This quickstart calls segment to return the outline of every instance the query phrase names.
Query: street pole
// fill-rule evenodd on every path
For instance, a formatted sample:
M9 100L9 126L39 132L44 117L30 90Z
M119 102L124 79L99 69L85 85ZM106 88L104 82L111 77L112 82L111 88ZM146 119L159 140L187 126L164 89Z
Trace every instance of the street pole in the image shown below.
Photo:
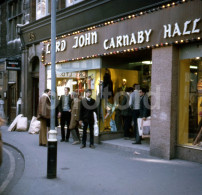
M52 179L52 178L56 178L57 172L57 132L55 129L55 122L56 94L56 81L55 66L56 52L55 54L56 48L56 0L51 0L51 95L51 115L50 126L50 130L48 134L48 145L47 164L47 178Z

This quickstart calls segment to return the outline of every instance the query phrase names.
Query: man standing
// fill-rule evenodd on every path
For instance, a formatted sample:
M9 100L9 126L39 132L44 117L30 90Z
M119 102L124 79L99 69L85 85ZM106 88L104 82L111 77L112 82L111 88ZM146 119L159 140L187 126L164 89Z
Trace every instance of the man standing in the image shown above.
M92 94L92 90L91 89L87 89L86 92L86 98L83 98L81 103L80 110L79 124L82 126L83 126L83 131L82 144L80 148L82 149L82 148L86 147L87 129L89 125L90 133L90 148L94 149L95 148L94 143L94 116L93 112L96 112L97 115L97 106L95 101L92 97L91 99Z
M39 101L38 112L38 114L37 119L40 120L40 124L39 139L39 145L42 146L47 146L47 127L50 127L50 119L51 107L51 103L50 99L51 91L50 89L45 89L44 92Z
M139 117L140 107L140 97L139 92L140 86L138 84L134 84L133 86L134 90L130 95L129 106L131 107L132 111L132 119L134 123L134 134L137 141L137 138L137 132L139 136L138 130L137 127L137 118ZM135 141L137 142L132 143L135 144L140 144L140 142L139 142Z
M59 109L58 118L61 118L60 124L61 122L61 135L62 139L60 140L61 142L65 141L68 142L69 140L70 135L70 131L69 127L71 116L71 105L72 101L71 97L69 93L70 92L70 88L69 87L65 87L64 89L65 95L62 95L59 102ZM65 137L65 130L64 128L66 123L67 127L67 132ZM66 137L66 141L65 139Z
M142 118L142 120L146 120L147 117L150 116L150 107L147 94L145 93L147 92L145 88L141 88L140 92L139 90L140 96L140 109L139 118ZM142 136L139 135L139 131L137 129L136 136L136 143L141 144L141 142Z

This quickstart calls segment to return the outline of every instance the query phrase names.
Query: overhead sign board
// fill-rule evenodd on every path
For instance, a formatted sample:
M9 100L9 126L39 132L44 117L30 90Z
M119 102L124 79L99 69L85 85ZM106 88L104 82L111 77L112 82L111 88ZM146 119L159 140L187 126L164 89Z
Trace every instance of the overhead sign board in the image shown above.
M6 70L14 70L18 71L21 70L21 62L16 60L6 60Z

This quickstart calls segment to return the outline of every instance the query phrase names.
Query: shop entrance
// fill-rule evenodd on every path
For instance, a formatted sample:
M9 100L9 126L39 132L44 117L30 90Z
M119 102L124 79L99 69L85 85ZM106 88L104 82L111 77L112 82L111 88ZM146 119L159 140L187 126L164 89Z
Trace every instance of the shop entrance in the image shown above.
M39 78L32 78L32 88L33 92L32 90L33 96L31 97L33 97L32 112L32 116L37 116L38 103L39 99L38 96L39 98Z
M31 63L31 69L30 86L32 90L31 93L31 100L32 104L30 109L31 109L32 116L37 116L38 103L39 99L39 58L36 56L32 58Z
M148 93L150 91L151 83L151 68L152 64L151 59L151 50L145 50L136 52L125 53L107 56L100 58L84 60L59 64L56 65L56 82L57 96L61 97L60 96L64 94L64 87L70 87L70 93L77 92L81 97L85 97L85 89L92 89L92 97L98 101L99 109L99 141L108 140L106 139L124 138L123 122L124 120L120 110L118 108L121 99L117 99L117 94L123 91L128 93L131 89L135 83L140 85L142 87L146 88ZM49 65L47 68L47 87L50 88L51 86L51 69ZM131 138L134 138L133 124L134 123L130 122L130 134L127 136ZM104 93L103 89L107 86L110 94L112 94L107 96L107 102L105 97L103 97ZM118 96L120 98L121 98L119 94Z
M111 82L113 83L113 98L108 98L108 105L101 99L101 110L103 110L104 116L104 121L100 121L100 126L101 140L112 139L113 137L112 134L116 135L114 138L123 137L127 139L134 139L135 135L134 130L134 124L133 120L127 118L131 118L128 116L127 109L119 109L122 102L123 102L123 98L122 94L130 94L134 90L132 85L137 84L141 87L139 88L144 88L147 92L148 98L150 97L151 79L151 68L152 64L151 57L151 50L145 50L137 52L124 53L117 55L107 56L102 59L101 80L105 83L105 79L106 69L109 73L111 78ZM128 125L129 129L129 133L125 134L125 131L124 131L126 123L130 123ZM149 143L149 138L144 138L145 142ZM151 102L148 100L149 104ZM118 97L118 99L115 98Z
M8 86L8 121L9 123L14 120L14 119L16 116L16 105L17 99L16 88L17 90L16 85L17 87L16 83L9 83Z

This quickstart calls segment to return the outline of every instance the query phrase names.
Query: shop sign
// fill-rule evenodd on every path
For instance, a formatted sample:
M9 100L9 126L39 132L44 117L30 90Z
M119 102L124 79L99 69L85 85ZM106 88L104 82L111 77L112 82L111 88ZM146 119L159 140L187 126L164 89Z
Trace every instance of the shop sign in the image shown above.
M83 35L77 36L74 37L75 43L72 48L79 48L90 45L96 44L98 41L97 34L96 30L95 32L87 33Z
M117 48L122 47L129 46L137 44L140 44L146 41L147 42L149 42L152 29L148 29L150 30L139 31L135 34L136 33L131 33L131 35L125 34L127 35L121 35L114 37L116 38L112 37L111 39L105 39L103 45L104 49L107 50L111 48Z
M196 19L192 21L193 20L189 20L185 22L184 23L183 28L181 29L179 24L176 22L173 26L170 24L165 25L163 26L164 28L164 39L172 37L184 35L188 35L196 33L199 33L200 31L201 30L196 28L198 28L198 23L199 23L201 19L199 18Z
M61 52L66 50L66 40L59 40L61 41L56 41L56 52ZM51 52L51 44L50 43L46 45L46 54L50 54Z
M62 77L67 78L75 78L79 79L82 78L86 78L86 72L84 71L80 72L67 72L57 73L56 77L59 78L64 78Z
M17 61L11 60L7 60L6 63L6 69L9 70L17 70L15 71L21 70L21 65L20 61L15 60Z
M200 40L202 36L202 28L201 13L202 1L197 0L195 1L189 1L180 5L165 9L161 9L155 12L141 15L140 16L120 21L92 29L86 32L78 32L78 34L61 38L56 45L56 52L60 52L56 56L56 63L63 63L67 61L82 59L97 56L103 55L107 53L116 53L133 49L133 50L141 48L149 48L153 46L157 46L182 42L193 40ZM46 47L46 63L51 63L50 47L50 43L45 43ZM186 10L186 13L183 11Z

